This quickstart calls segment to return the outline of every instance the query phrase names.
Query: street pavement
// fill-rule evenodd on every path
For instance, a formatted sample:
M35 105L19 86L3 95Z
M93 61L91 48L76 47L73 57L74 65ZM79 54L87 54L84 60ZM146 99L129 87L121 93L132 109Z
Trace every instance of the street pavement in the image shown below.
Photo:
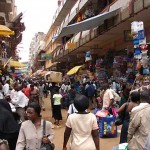
M67 117L67 111L64 109L62 109L62 113L63 119L61 122L61 128L54 128L55 137L54 142L55 146L55 150L62 150L63 144L63 136L65 128L65 124ZM112 150L113 147L118 145L119 141L119 133L117 138L106 138L104 139L100 138L100 150ZM42 112L42 117L47 120L52 121L50 122L54 123L54 119L52 118L51 109L50 103L50 99L49 97L45 99L44 100L45 111ZM69 150L69 148L67 149Z

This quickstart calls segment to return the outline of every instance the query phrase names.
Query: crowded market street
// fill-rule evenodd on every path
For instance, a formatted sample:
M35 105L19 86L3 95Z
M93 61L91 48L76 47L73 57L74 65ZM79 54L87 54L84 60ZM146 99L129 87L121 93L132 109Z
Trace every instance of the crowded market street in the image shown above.
M150 55L150 0L0 0L0 150L150 150Z

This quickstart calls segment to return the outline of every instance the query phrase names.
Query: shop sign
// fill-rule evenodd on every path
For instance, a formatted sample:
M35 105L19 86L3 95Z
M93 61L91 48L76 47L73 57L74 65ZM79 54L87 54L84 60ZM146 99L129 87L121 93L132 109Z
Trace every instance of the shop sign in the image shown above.
M41 60L51 60L52 59L52 55L50 54L41 54Z

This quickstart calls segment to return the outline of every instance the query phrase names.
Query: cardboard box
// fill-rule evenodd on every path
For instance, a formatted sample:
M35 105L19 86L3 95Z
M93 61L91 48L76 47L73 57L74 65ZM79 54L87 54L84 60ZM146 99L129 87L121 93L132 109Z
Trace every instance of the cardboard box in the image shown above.
M62 81L62 73L60 72L49 71L45 76L45 80L48 82L52 82L61 83Z

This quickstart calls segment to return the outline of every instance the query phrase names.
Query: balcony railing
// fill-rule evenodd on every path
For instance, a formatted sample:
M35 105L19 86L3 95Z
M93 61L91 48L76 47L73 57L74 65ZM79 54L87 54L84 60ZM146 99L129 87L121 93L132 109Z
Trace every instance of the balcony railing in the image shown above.
M61 24L64 19L64 16L68 16L67 15L70 11L77 1L78 0L62 0L61 4L58 8L56 12L54 17L53 18L52 22L52 26L57 26Z

